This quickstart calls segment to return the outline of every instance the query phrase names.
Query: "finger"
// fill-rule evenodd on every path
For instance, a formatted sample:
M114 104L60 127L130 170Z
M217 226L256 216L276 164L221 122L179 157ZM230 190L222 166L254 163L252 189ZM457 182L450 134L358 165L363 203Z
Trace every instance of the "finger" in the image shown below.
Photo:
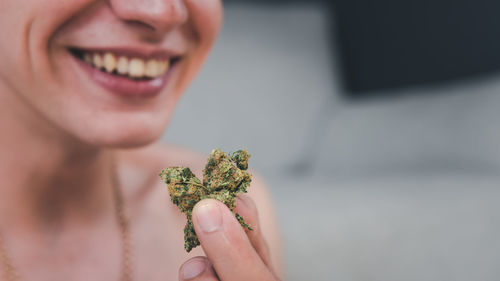
M219 281L219 280L212 266L207 258L199 256L190 259L181 266L179 270L179 280L182 281Z
M252 230L245 230L250 241L253 246L263 261L268 267L272 269L269 249L267 243L264 238L261 230L257 208L253 200L249 195L242 194L237 197L237 201L235 211L243 217L247 223L251 226Z
M273 275L262 260L252 245L244 231L232 212L222 203L216 200L210 199L205 199L196 204L192 213L194 227L204 251L215 269L219 278L224 281L233 280L249 281L252 280L275 280Z

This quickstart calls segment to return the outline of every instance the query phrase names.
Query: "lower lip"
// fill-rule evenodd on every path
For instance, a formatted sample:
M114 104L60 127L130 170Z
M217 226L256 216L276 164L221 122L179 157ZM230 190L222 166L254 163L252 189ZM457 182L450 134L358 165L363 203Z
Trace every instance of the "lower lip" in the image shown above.
M149 98L157 96L165 86L169 79L175 67L175 64L171 66L169 70L162 76L149 80L137 81L123 77L107 73L94 68L87 63L73 56L73 57L89 76L100 85L113 93L122 97L137 98Z

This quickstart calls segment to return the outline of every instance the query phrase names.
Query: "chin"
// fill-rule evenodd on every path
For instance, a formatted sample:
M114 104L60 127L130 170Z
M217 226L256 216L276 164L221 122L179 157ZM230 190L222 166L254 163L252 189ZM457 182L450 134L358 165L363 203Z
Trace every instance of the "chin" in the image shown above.
M165 127L161 124L156 123L142 124L138 123L132 124L115 124L106 128L105 126L94 127L93 130L87 130L85 134L79 134L78 138L84 142L96 147L107 148L125 149L126 148L137 148L149 145L159 140L163 134Z
M145 136L135 137L127 137L119 139L110 140L102 143L99 145L100 147L120 149L130 149L143 147L151 144L157 141L161 136L160 134L159 136L149 137Z

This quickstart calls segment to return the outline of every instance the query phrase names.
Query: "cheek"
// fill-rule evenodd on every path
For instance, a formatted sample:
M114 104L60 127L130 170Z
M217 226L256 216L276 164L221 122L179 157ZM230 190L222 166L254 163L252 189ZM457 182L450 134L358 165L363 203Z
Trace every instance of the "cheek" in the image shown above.
M200 39L203 44L211 45L214 41L218 34L221 25L223 12L222 9L222 4L220 0L186 0L186 6L188 7L194 27L197 31Z
M190 81L194 78L200 69L215 41L218 35L222 22L223 8L220 0L186 0L185 3L188 10L189 11L190 21L189 29L194 33L193 35L196 39L197 44L187 62L190 67L187 67L184 74L185 79L181 84L182 86L177 91L182 92Z
M69 1L59 0L53 0L52 7L47 3L37 14L30 28L30 33L33 35L29 37L28 47L31 59L31 66L32 70L38 77L41 81L46 81L55 78L50 76L54 71L53 58L53 51L61 51L52 49L54 44L53 40L55 39L54 35L60 32L66 24L79 14L85 13L95 5L99 1L93 0L73 0Z
M0 77L3 83L9 88L17 88L21 87L22 83L26 84L30 76L28 72L30 68L29 57L28 39L30 26L35 16L37 9L37 5L36 1L24 1L13 0L4 2L2 0L2 12L0 18L0 52L0 61L2 65L0 69ZM9 37L9 41L4 39Z
M91 6L97 0L73 0L69 1L61 0L0 0L2 13L0 20L0 38L9 38L9 40L0 40L0 61L3 65L0 69L0 79L10 88L16 92L27 95L41 88L55 78L51 77L52 69L49 52L51 38L58 28L71 18L74 14Z

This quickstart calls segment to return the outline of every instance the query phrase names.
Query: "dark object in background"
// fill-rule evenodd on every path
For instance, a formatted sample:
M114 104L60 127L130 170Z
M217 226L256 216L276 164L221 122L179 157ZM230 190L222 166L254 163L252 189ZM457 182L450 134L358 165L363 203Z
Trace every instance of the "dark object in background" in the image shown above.
M364 97L370 95L370 91L384 89L431 83L479 75L495 71L500 68L500 1L495 0L336 0L330 2L334 11L334 28L337 35L336 41L340 52L341 65L347 94L352 97Z
M225 3L277 4L282 5L297 3L319 3L328 5L331 13L331 35L338 54L335 58L335 64L339 61L346 95L350 97L365 97L375 95L374 91L440 82L482 75L498 71L500 67L500 1L496 0L224 0Z
M224 3L249 3L270 4L277 4L296 3L328 3L332 0L223 0Z

